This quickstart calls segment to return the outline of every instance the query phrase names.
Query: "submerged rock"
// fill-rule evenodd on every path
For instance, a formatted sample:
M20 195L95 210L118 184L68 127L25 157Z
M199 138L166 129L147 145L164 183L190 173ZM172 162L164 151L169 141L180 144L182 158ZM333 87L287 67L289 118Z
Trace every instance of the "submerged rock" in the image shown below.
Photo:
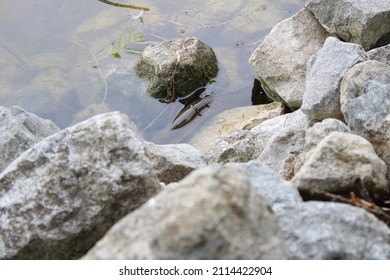
M143 52L135 70L139 76L146 79L149 83L147 91L152 97L161 99L165 98L171 101L178 97L184 97L201 88L210 83L217 74L218 70L217 61L215 54L209 46L197 38L191 37L184 37L151 44Z
M160 185L153 171L151 163L145 152L145 143L133 124L121 113L114 112L100 115L48 137L26 151L0 174L0 259L75 259L80 257L103 236L108 229L119 219L142 204L160 190Z
M282 103L274 102L273 103L260 105L235 108L224 111L214 117L209 121L206 124L200 131L196 133L190 141L191 144L200 150L205 153L219 140L226 136L231 132L235 130L249 130L267 120L281 115L284 111L284 107Z

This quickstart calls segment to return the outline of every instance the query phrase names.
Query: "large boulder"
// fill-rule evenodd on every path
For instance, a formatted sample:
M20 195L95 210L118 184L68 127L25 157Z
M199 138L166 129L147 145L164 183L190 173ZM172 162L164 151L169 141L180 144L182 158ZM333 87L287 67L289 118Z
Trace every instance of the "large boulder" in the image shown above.
M186 37L182 38L178 38L157 43L153 43L145 48L135 69L136 73L141 77L149 81L147 91L152 97L159 98L166 98L171 101L178 97L183 97L187 96L196 90L205 86L217 75L218 69L216 56L212 49L206 44L197 38L191 37Z
M342 42L336 38L332 37L328 37L325 42L324 46L314 55L308 60L308 65L305 90L301 110L311 118L321 120L327 118L335 118L342 119L342 114L340 108L340 86L342 78L347 71L356 64L367 60L367 56L364 50L359 45L355 44Z
M371 142L380 158L385 161L388 167L388 177L390 180L390 66L378 61L367 61L367 62L356 65L346 73L341 85L341 110L348 125L354 133L361 135Z
M372 145L364 138L360 136L352 134L339 132L332 132L320 141L310 156L293 178L292 182L302 194L310 193L313 191L328 192L342 194L348 194L351 192L356 192L354 185L355 178L360 178L373 199L378 200L386 200L389 194L388 181L386 178L387 169L385 164L376 154Z
M366 259L381 259L388 260L390 257L390 230L387 225L380 221L374 216L363 209L345 204L329 202L318 202L312 201L293 205L289 204L280 205L276 210L279 226L281 230L291 259L301 259L305 260L312 259L332 260L347 259L357 260Z
M306 8L312 11L317 19L323 24L327 26L341 38L346 41L362 45L365 50L369 49L388 38L390 31L390 6L388 0L378 0L374 1L360 0L329 0L325 1L319 0L306 0Z
M16 105L9 108L0 107L0 172L4 170L10 163L26 150L34 144L51 135L59 131L59 128L52 122L48 120L42 119L35 115L24 110Z
M75 259L84 255L89 248L93 246L117 220L141 205L152 196L159 192L161 187L153 171L151 163L145 152L145 143L133 124L122 113L115 112L100 115L48 137L30 148L8 166L0 175L0 259Z
M281 101L291 108L295 109L301 107L303 93L305 88L306 66L308 59L321 48L325 40L329 34L318 22L309 10L303 9L300 12L276 25L266 37L252 55L249 61L252 66L257 72L261 80L262 86L270 97L277 101Z
M141 207L128 215L115 225L88 253L83 259L234 259L284 259L288 257L285 252L283 242L280 237L276 218L266 201L257 187L253 185L241 169L230 166L214 166L195 171L173 187L161 192Z

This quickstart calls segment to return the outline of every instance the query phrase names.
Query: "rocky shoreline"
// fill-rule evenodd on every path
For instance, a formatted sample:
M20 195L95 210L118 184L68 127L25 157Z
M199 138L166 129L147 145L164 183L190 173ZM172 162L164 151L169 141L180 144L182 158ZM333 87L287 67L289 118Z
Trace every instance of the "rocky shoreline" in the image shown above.
M54 123L40 118L16 106L8 108L0 107L0 259L390 259L390 215L388 211L390 191L390 51L388 38L390 33L390 6L383 2L367 3L363 1L337 0L325 1L309 0L302 11L276 25L255 51L249 61L259 75L263 87L275 103L234 109L217 116L213 123L188 144L159 145L145 141L127 116L118 112L102 114L60 131ZM285 106L294 112L285 114Z

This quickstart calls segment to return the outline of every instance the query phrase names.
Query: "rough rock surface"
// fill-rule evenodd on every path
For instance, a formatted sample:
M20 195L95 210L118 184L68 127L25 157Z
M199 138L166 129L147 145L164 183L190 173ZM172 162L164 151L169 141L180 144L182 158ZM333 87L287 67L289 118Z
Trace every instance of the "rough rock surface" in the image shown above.
M257 187L253 186L241 170L233 167L223 166L215 166L198 170L192 173L174 187L160 193L138 209L128 215L115 225L84 257L86 259L236 259L284 259L288 257L285 253L283 242L279 237L279 232L276 218Z
M120 113L115 112L104 115L100 115L55 134L36 144L9 165L0 175L0 259L71 259L81 257L119 219L142 204L160 190L160 185L152 169L152 165L145 152L145 143L137 131L134 124L130 123L127 117Z
M208 151L214 144L218 140L227 135L231 131L240 129L245 130L249 130L265 121L280 115L284 112L284 104L277 102L273 102L268 104L235 108L224 111L214 117L191 139L190 144L197 148L204 153Z
M340 132L351 133L350 128L346 124L341 121L336 119L329 118L317 123L312 126L306 130L305 137L305 142L304 146L303 151L299 154L298 159L295 165L295 173L297 172L306 160L311 154L311 153L320 141L332 132Z
M255 135L249 131L243 130L236 130L231 132L224 137L217 141L209 150L205 155L206 161L208 163L216 163L239 162L245 162L255 158L256 143L255 142Z
M273 170L283 177L284 179L289 180L293 177L295 173L294 169L297 159L298 155L302 152L305 142L305 130L301 129L290 128L279 131L270 139L264 148L258 159L263 162L267 164Z
M313 202L315 201L290 205L281 205L275 210L278 217L278 223L283 235L291 259L329 259L333 260L344 259L352 259L356 260L367 259L390 259L390 229L375 217L363 209L344 204L329 202Z
M357 65L348 71L343 79L341 87L341 109L348 125L352 131L368 139L374 147L379 157L385 161L389 169L388 177L390 180L390 66L378 61L369 61Z
M341 38L345 41L362 45L364 49L368 50L382 40L380 39L389 36L390 24L390 15L389 2L385 0L368 1L364 0L329 0L325 1L319 0L306 0L306 8L312 11L317 19L323 24L327 26Z
M24 110L16 105L9 108L0 107L0 172L4 170L8 165L22 153L34 144L46 137L60 130L52 121L42 119L35 115Z
M390 44L388 45L370 50L367 54L370 60L377 60L387 64L390 65Z
M312 191L317 191L348 194L352 191L356 191L353 185L355 179L359 176L373 199L378 199L385 200L389 194L388 183L386 177L387 169L385 164L376 154L373 147L367 140L360 136L347 133L336 132L332 132L321 141L313 151L311 155L294 177L292 183L297 187L300 192L304 193Z
M153 165L153 168L160 182L167 184L179 181L194 170L204 166L205 164L203 155L196 149L190 145L185 144L158 145L151 143L147 143L147 153Z
M281 22L274 27L251 56L250 63L256 70L261 80L262 86L270 97L277 101L282 101L291 108L297 108L301 107L303 94L305 88L306 66L308 59L317 51L321 48L325 40L329 34L318 22L309 10L303 9L292 17Z
M342 115L340 109L340 84L344 75L350 68L356 64L366 60L367 56L361 46L354 44L342 42L336 38L332 37L328 37L325 42L324 46L314 55L308 60L308 65L305 90L301 110L311 118L320 120L327 118L335 118L342 119Z
M274 135L277 133L282 133L283 130L304 130L309 128L312 123L308 116L304 114L301 110L297 110L297 111L279 116L265 121L261 124L252 129L251 131L255 136L255 149L254 158L258 157L272 137Z
M229 163L225 166L233 167L240 170L249 180L251 184L257 188L270 206L274 209L280 205L290 204L294 204L302 202L302 199L299 193L295 187L293 187L292 183L284 180L270 168L265 164L257 160L253 160L245 163Z
M203 42L196 38L192 37L184 37L151 44L143 52L135 70L139 76L149 81L147 92L153 97L158 98L166 98L171 99L177 97L183 97L188 95L192 92L206 85L216 76L218 71L217 62L215 54L211 48Z

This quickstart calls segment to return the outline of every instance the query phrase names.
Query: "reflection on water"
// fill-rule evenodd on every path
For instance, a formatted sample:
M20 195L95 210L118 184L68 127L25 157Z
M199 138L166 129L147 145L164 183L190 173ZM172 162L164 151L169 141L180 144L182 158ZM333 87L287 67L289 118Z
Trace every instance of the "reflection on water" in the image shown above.
M114 7L95 0L81 1L73 0L3 0L0 6L0 65L2 72L0 79L0 106L18 105L42 117L52 119L61 129L99 113L116 110L126 113L144 135L146 139L159 143L172 143L185 141L212 116L226 109L250 104L251 88L256 74L247 63L251 53L261 40L277 22L290 16L302 7L302 0L253 0L203 1L199 0L183 1L178 0L166 2L153 0L125 1L115 1L119 3L134 4L150 8L150 12ZM213 94L213 102L197 117L187 125L171 131L171 123L184 106L179 103L163 104L145 95L145 83L133 73L139 54L122 53L119 60L109 53L110 48L118 46L121 35L130 31L136 34L143 34L145 40L159 41L182 36L195 36L209 44L214 50L217 56L220 70L216 82L207 87L205 95ZM141 49L145 45L136 45Z

